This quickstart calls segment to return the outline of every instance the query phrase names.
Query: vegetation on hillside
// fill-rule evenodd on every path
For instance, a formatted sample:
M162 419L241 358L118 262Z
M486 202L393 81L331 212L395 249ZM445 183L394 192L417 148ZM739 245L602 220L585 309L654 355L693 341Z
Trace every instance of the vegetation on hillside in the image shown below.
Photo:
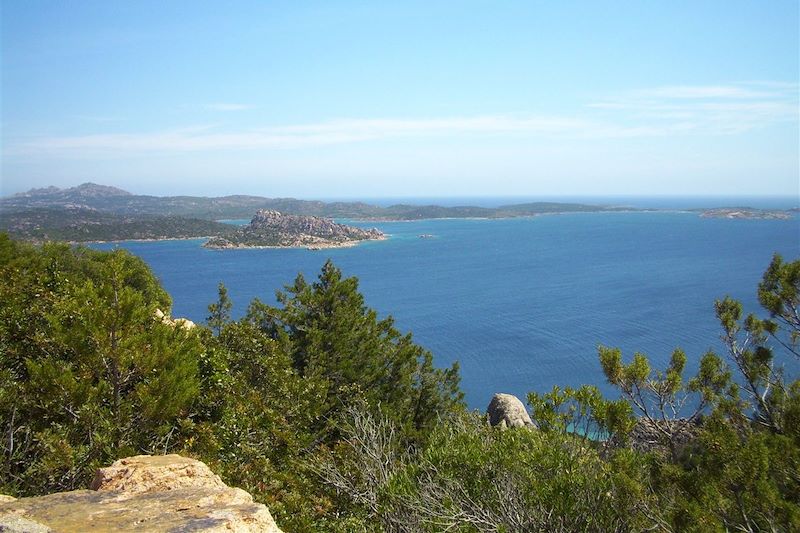
M143 261L123 251L101 252L59 244L35 247L0 236L0 494L31 495L87 487L96 467L123 456L141 453L183 453L205 461L229 484L242 487L269 506L284 531L408 531L795 531L800 529L800 382L778 363L800 357L800 262L773 258L757 291L767 316L744 315L741 304L727 297L716 303L726 354L705 353L694 376L686 378L687 357L678 349L665 370L654 371L642 353L625 362L619 350L601 346L598 357L607 379L620 390L620 399L605 399L593 385L529 395L528 402L537 429L490 428L482 414L466 411L459 388L458 367L436 368L430 354L366 306L355 278L347 278L329 261L313 282L300 277L278 293L277 306L254 300L243 318L232 321L226 287L209 307L208 327L188 329L158 318L156 309L169 313L171 301ZM647 447L640 446L641 428L649 430Z
M463 218L470 217L493 218L524 216L546 213L616 211L619 207L573 203L541 202L508 205L495 208L468 206L409 205L401 204L383 207L362 202L327 202L289 198L270 198L242 195L219 197L174 196L163 197L132 194L115 188L90 183L67 189L49 188L32 190L28 192L0 199L0 210L20 212L35 209L53 209L57 210L81 208L123 216L171 216L206 219L210 220L248 218L258 210L265 209L278 211L284 214L336 218L379 220L413 220L431 218Z
M213 236L224 236L234 233L235 227L230 225L209 220L176 216L135 216L107 213L85 208L55 209L49 208L39 208L24 210L4 210L0 215L0 231L6 232L14 238L39 243L49 241L85 242L131 240L143 239L152 240L172 238L195 238Z

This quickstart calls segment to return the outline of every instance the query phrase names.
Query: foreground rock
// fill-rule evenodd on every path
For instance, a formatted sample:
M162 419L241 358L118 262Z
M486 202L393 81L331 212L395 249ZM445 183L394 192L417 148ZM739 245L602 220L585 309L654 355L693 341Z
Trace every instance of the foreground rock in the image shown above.
M274 210L259 210L248 225L241 227L233 234L209 239L203 246L210 248L222 249L235 248L286 247L304 247L313 249L351 246L366 240L380 240L385 238L384 234L375 228L367 230L334 222L330 219L312 216L286 215Z
M499 393L494 395L487 409L490 424L493 426L510 427L535 427L523 403L516 396L509 394Z
M240 489L228 487L202 462L175 455L161 456L138 456L120 460L108 467L99 470L92 484L92 490L81 490L4 502L0 501L0 531L51 531L58 532L113 531L133 532L180 531L281 533L265 505L254 503L249 493Z

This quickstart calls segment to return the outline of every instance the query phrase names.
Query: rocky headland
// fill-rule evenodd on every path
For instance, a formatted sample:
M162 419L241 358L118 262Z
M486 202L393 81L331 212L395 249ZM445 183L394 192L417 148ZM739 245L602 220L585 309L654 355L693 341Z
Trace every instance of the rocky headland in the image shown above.
M377 229L363 229L335 222L328 218L313 216L289 215L273 210L259 210L248 224L229 235L211 238L203 246L216 249L281 247L282 248L297 247L316 249L352 246L366 240L381 240L387 237Z
M153 456L144 455L117 460L110 467L99 469L89 490L80 490L20 499L0 496L0 531L36 533L54 532L75 533L87 531L152 532L175 531L262 533L281 533L266 506L254 502L250 494L241 489L229 487L202 462L177 455Z

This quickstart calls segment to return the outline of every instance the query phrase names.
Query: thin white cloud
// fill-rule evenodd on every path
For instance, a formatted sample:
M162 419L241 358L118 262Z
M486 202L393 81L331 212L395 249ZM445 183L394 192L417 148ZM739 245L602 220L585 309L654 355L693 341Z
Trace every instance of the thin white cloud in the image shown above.
M588 107L602 112L611 113L628 121L649 123L655 125L678 121L691 122L696 125L695 132L709 134L730 134L743 132L780 122L797 122L800 117L800 108L798 104L798 83L760 81L726 85L704 86L668 86L632 91L604 101L590 103Z
M769 98L775 95L771 92L749 88L741 86L668 86L637 91L631 93L635 96L642 98L675 99L742 99Z
M125 153L185 152L217 150L279 150L405 137L459 136L474 135L523 135L556 138L590 138L631 137L661 135L686 128L680 125L671 125L652 128L645 126L622 126L585 119L535 116L519 117L498 115L488 116L423 119L353 119L265 128L240 132L216 132L206 127L189 128L143 133L102 134L78 136L41 138L9 145L6 154L62 153L82 156Z
M234 103L213 103L205 106L208 110L226 112L250 110L254 107L246 104Z
M753 83L721 86L675 86L633 91L605 101L591 103L575 115L487 115L460 117L398 119L394 118L346 119L304 124L293 124L235 131L221 131L219 126L207 126L138 133L113 133L72 136L46 137L6 142L5 155L37 155L48 154L81 157L233 150L281 150L400 138L460 137L471 136L514 136L535 139L594 139L652 137L678 135L725 135L738 134L777 123L798 121L797 84ZM214 104L219 110L234 111L249 108L242 104Z
M90 122L99 123L118 122L124 120L120 117L114 116L87 115L73 115L73 118L83 121Z

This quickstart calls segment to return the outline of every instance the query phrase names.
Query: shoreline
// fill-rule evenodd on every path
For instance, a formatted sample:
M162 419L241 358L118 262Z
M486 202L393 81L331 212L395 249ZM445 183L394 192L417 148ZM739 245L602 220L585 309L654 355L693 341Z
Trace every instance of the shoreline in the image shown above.
M211 236L197 236L193 237L170 237L148 238L125 239L111 240L100 240L78 241L63 241L53 240L41 241L44 242L64 242L71 245L94 244L111 244L125 242L151 242L174 241L181 241L207 239L213 238Z
M201 247L210 250L237 250L260 249L305 249L311 251L316 251L326 249L349 248L368 242L389 240L390 235L384 234L385 236L381 238L355 240L338 243L301 244L284 246L276 245L244 245L222 246L209 246L201 245Z
M437 217L413 219L377 219L343 218L337 220L351 221L358 223L405 223L456 220L463 220L486 221L520 219L532 219L543 216L570 215L625 214L643 213L648 214L691 214L703 219L742 220L776 220L789 221L798 219L798 215L788 210L762 210L768 213L778 212L786 216L728 216L722 213L707 213L718 209L685 208L681 209L634 209L629 210L601 211L568 211L532 214L528 215L497 217ZM50 239L38 241L27 241L37 244L42 244L46 242L64 242L71 245L111 244L127 242L155 242L168 241L209 240L214 236L138 238L129 238L110 240L91 240L83 241ZM306 249L312 250L321 249L350 248L366 241L389 240L390 234L381 239L367 239L333 244L280 246L276 245L251 246L213 247L200 246L212 250L237 249Z

